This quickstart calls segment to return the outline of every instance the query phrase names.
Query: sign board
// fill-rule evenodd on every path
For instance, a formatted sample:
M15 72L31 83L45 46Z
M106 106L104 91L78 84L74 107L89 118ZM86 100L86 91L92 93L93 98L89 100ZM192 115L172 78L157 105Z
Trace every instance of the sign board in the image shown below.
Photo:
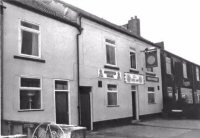
M145 56L146 64L146 68L158 67L156 66L158 66L157 51L158 50L148 50L150 51L145 51Z
M146 81L157 82L159 82L159 78L154 76L146 76Z
M99 69L98 72L98 77L100 78L104 78L113 79L120 80L121 78L121 72L117 71L106 70L104 69Z
M143 75L128 73L124 73L124 79L125 83L136 84L140 85L138 84L144 84L144 79Z

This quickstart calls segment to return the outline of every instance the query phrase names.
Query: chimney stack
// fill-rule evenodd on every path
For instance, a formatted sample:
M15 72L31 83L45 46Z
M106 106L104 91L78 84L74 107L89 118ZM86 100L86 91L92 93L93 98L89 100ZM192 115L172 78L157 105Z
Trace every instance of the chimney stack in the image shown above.
M136 18L138 17L136 15L135 18L131 17L132 18L128 21L127 28L130 32L138 36L140 36L140 19Z

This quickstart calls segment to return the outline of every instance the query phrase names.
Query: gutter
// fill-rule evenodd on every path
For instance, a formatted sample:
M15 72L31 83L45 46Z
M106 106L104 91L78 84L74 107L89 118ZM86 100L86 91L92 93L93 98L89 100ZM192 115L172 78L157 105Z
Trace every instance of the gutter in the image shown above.
M82 26L82 22L81 21L82 17L83 16L79 15L79 20L78 18L79 22L79 29L78 30L79 32L76 37L77 43L77 79L78 93L78 108L77 106L78 110L78 124L81 125L81 115L80 100L80 60L79 59L80 57L79 54L80 56L79 51L80 42L79 44L80 39L80 35L81 35L83 29Z
M109 28L117 31L121 33L137 39L141 41L151 45L155 47L160 49L160 47L154 43L141 37L139 37L127 31L122 28L121 28L118 26L114 24L110 23L106 23L106 22L101 20L101 19L98 20L88 15L80 13L81 16L97 23Z
M3 119L3 10L5 7L3 6L3 2L0 0L0 59L1 57L0 62L1 62L0 65L1 66L0 69L0 77L1 75L0 82L0 88L1 86L0 91L1 108L0 111L1 111L0 113L1 115L1 119L0 124ZM0 136L1 134L1 129L2 131L1 123L0 125Z

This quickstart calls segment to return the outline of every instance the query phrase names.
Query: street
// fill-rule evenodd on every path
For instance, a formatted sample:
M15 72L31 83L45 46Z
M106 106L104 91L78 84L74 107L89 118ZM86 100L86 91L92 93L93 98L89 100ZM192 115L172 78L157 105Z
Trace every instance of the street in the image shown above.
M88 132L87 137L88 138L199 138L200 136L200 121L198 120L170 120L156 119L154 120L146 121L131 125L116 127L112 128L102 129L101 130Z

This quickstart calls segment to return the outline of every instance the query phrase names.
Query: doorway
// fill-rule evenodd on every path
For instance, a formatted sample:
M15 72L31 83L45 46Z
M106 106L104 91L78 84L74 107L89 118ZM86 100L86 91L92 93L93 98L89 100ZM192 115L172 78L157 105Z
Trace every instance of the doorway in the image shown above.
M81 126L87 127L88 130L91 130L91 106L90 97L91 87L80 87L80 116L81 116L80 118Z
M136 120L137 119L136 114L137 116L137 112L136 108L137 110L136 101L136 86L132 85L134 86L131 86L132 100L132 116L133 120Z
M57 92L55 93L56 107L56 123L59 124L69 124L69 117L68 102L68 93L66 92Z

